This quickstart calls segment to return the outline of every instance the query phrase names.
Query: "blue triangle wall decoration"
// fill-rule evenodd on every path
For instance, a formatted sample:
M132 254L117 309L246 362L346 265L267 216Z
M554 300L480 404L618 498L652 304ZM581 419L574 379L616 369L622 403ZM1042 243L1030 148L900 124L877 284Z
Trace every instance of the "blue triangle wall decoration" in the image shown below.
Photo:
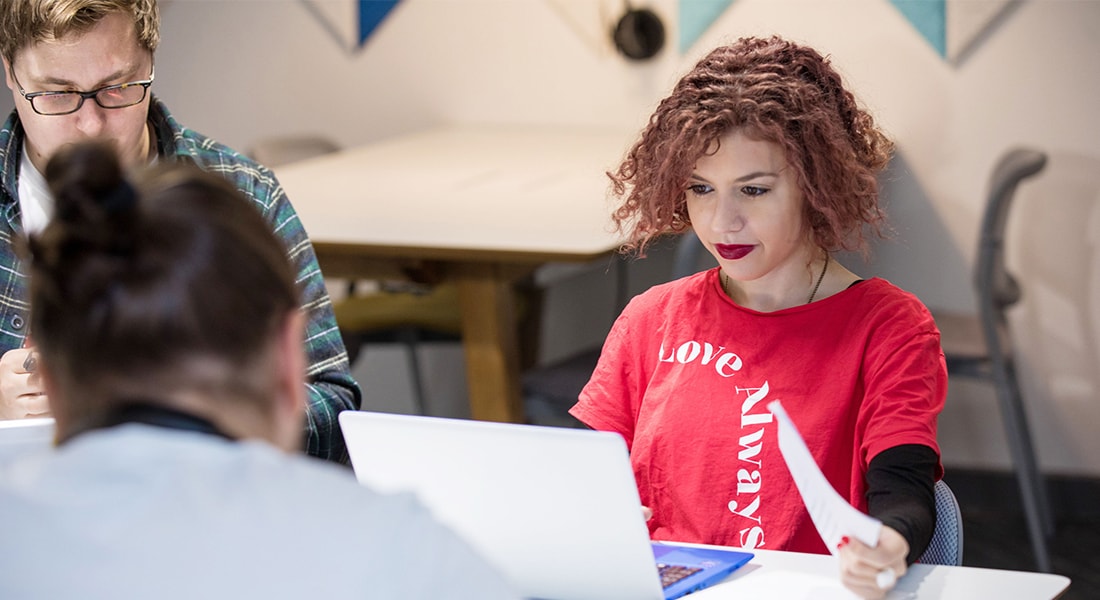
M896 7L935 49L943 57L947 57L946 26L946 0L889 0Z
M733 0L679 0L679 50L681 54L686 53L698 39L728 7L732 4Z
M373 32L397 4L399 0L358 0L358 13L359 21L357 45L361 48Z

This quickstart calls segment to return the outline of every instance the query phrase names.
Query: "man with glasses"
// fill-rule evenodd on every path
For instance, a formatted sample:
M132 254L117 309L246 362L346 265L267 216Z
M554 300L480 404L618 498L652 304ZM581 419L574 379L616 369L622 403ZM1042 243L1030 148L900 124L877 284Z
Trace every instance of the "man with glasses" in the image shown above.
M42 230L54 207L42 174L50 157L61 147L89 138L109 140L128 168L162 160L189 161L227 178L252 200L285 244L302 290L302 306L308 317L306 336L308 391L306 450L313 455L335 461L347 461L336 413L360 407L361 394L352 376L314 251L293 209L271 171L232 150L180 125L150 90L154 80L154 55L159 39L159 16L156 0L3 0L0 10L0 47L7 86L12 90L16 108L0 131L0 378L0 419L48 416L48 405L40 379L36 375L33 336L29 326L25 268L16 253L16 240L26 233Z

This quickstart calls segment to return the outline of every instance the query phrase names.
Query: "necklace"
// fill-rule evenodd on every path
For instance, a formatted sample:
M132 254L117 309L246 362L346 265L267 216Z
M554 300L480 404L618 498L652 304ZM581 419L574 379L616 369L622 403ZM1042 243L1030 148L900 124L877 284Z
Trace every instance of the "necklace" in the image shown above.
M812 290L808 300L806 304L812 303L815 296L817 292L829 265L830 255L826 252L826 257L823 266L822 270Z
M830 260L830 256L827 252L822 270L817 279L812 289L806 304L812 303L821 284L828 268ZM728 284L730 280L727 274L722 270L720 270L720 281L724 293L728 296L732 297Z

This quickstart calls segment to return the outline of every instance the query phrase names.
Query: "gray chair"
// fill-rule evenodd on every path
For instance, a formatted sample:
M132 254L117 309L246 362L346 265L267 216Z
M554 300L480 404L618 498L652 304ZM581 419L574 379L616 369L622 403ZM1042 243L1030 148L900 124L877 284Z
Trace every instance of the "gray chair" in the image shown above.
M1046 166L1047 156L1036 150L1020 148L1008 151L999 160L992 175L982 222L974 282L978 298L978 315L961 315L932 311L941 333L941 343L945 356L949 375L985 379L993 384L1006 431L1006 438L1016 473L1032 547L1038 571L1050 572L1050 559L1047 541L1054 529L1044 480L1040 474L1015 368L1006 318L1006 310L1020 300L1022 288L1005 267L1005 232L1013 197L1020 182L1039 173Z
M560 425L581 427L580 423L565 412L576 403L582 389L591 377L600 356L601 346L585 349L555 363L529 369L523 373L521 381L523 395L529 420L538 424ZM690 229L678 236L674 252L671 279L681 278L698 271L697 263L704 249L694 232ZM626 265L618 262L615 265L618 310L624 309L627 299Z
M961 511L955 495L950 488L944 481L940 480L935 485L934 489L935 497L936 523L931 540L918 562L925 564L958 566L962 564L963 554L963 527Z

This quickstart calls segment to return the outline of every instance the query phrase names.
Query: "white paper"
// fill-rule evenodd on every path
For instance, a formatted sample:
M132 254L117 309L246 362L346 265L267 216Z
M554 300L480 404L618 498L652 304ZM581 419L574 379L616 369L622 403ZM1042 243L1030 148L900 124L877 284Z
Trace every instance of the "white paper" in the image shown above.
M799 432L779 402L773 401L766 406L777 418L779 447L809 514L819 534L832 554L836 554L842 537L854 538L871 547L876 547L882 525L880 521L861 512L852 506L833 488L819 468Z

